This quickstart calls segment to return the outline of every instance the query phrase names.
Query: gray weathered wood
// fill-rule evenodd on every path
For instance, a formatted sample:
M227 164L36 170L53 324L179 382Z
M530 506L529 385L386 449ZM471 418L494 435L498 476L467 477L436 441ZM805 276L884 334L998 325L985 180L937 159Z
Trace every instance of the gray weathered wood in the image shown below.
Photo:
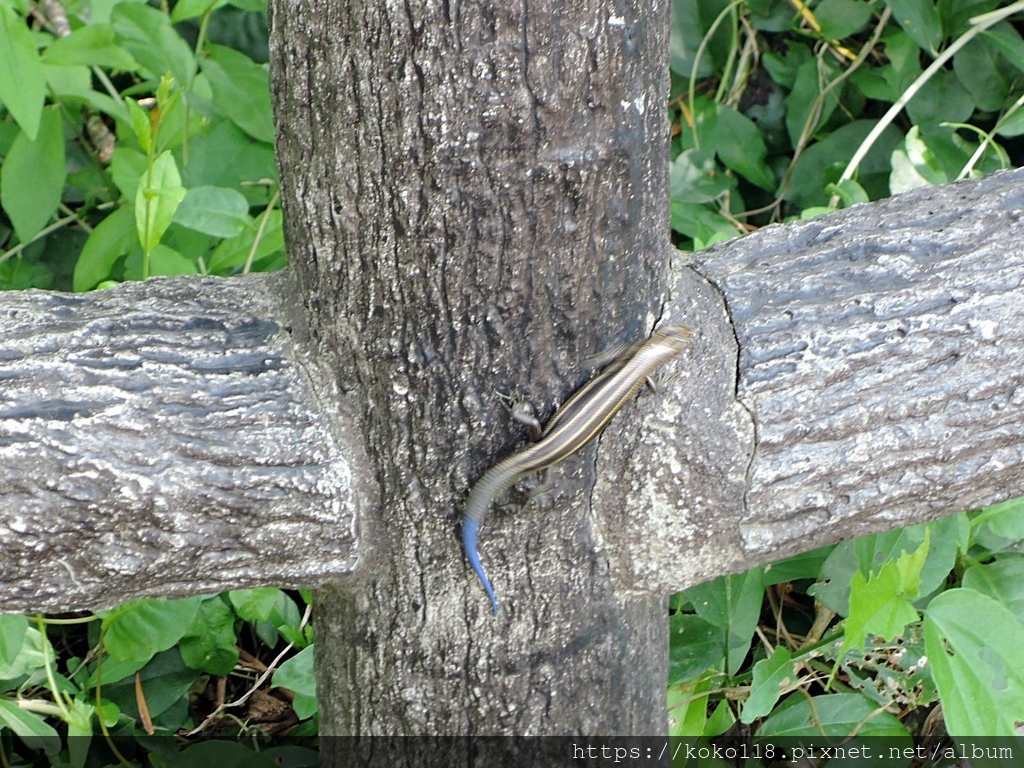
M288 290L281 275L242 278L156 279L83 295L32 292L4 293L0 302L0 610L61 610L103 606L142 596L199 594L252 585L309 586L354 567L356 540L349 463L332 441L325 411L316 400L293 339Z
M627 477L605 471L596 489L595 528L622 584L663 593L854 536L896 528L1024 495L1024 197L1024 170L949 186L928 188L808 221L773 227L695 255L691 268L678 269L670 317L694 324L701 333L679 376L637 441L655 444Z

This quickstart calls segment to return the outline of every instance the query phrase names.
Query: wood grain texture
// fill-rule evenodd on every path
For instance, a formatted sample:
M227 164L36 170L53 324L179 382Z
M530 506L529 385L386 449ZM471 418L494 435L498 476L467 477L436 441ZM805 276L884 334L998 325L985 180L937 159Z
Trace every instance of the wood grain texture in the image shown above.
M743 548L752 560L779 557L852 536L937 517L1024 494L1024 202L1024 172L1017 171L945 187L928 188L809 221L774 227L699 255L695 267L722 291L739 343L736 398L753 414L757 446L749 463L741 529Z
M8 611L97 607L137 597L194 594L255 585L307 586L352 568L356 541L349 465L338 453L293 343L281 275L231 279L195 278L156 279L83 295L32 292L4 293L0 302L0 609Z

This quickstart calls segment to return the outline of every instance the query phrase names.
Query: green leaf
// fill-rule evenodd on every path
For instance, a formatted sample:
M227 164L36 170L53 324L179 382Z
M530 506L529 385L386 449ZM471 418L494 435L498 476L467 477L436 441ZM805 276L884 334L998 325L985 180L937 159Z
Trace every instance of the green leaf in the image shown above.
M844 207L850 207L857 204L870 202L870 198L866 192L857 182L852 179L847 179L838 184L833 184L827 185L827 190L829 194L839 195Z
M209 261L208 272L215 274L222 274L245 263L256 237L256 229L247 229L237 237L224 240L214 251ZM284 241L281 211L276 209L261 215L268 217L267 224L264 228L262 238L257 246L254 262L262 259L284 248Z
M968 119L974 110L975 104L973 99L953 72L946 70L940 70L933 75L922 87L906 107L908 115L915 125L924 128L929 128L943 122L962 122Z
M925 643L932 674L941 698L945 725L952 736L1016 736L1015 724L1024 720L1024 624L1005 607L991 598L969 589L961 588L947 591L931 601L925 610Z
M316 691L316 681L314 671L314 647L310 645L291 658L284 662L274 674L273 679L274 684L284 687L293 692L295 696L292 706L300 720L308 718L315 714L317 710Z
M118 37L118 41L131 56L155 79L169 72L181 84L189 83L195 70L195 62L191 49L171 25L167 15L144 4L134 3L119 3L112 11L111 20Z
M173 218L175 211L187 192L182 186L176 163L170 151L164 151L154 161L151 171L142 175L137 192L135 203L136 226L140 242L147 253L152 251L156 247Z
M22 646L28 626L28 621L25 616L17 614L1 614L0 619L0 668L12 665Z
M851 733L857 732L857 739L872 736L900 737L911 743L910 736L897 718L881 709L873 702L857 693L819 695L809 699L802 697L790 706L777 709L761 726L756 733L760 737L812 737L820 744L822 737L844 738L843 746L849 748L856 742L846 742ZM865 767L872 765L892 765L884 761L880 763L865 761ZM879 754L869 751L864 754Z
M215 9L221 7L227 3L227 0L180 0L176 3L171 15L171 21L176 24L187 19L202 16Z
M730 239L739 235L735 225L726 218L702 205L671 201L671 226L673 230L701 242L705 245Z
M835 89L825 96L819 113L808 127L808 122L815 114L822 91L821 77L825 76L830 79L835 76L835 67L830 64L823 64L816 59L810 59L799 67L792 90L786 103L786 125L792 146L796 147L806 128L809 137L817 136L818 128L826 122L838 106L837 93L842 89ZM824 65L824 74L819 70Z
M109 277L111 269L120 257L126 254L135 230L135 219L133 209L128 205L116 210L98 225L89 236L75 265L73 283L74 291L79 292L90 290Z
M153 133L149 113L146 111L133 99L126 97L124 102L130 117L131 127L142 150L148 154L153 146Z
M672 685L691 680L701 675L709 669L723 669L725 662L725 638L723 630L698 616L677 613L670 616L670 656L668 685Z
M174 222L184 227L216 237L227 238L239 235L251 222L248 212L248 203L245 197L235 189L222 187L204 186L189 189L174 216Z
M282 609L281 605L283 601L291 602L294 609L294 602L281 589L270 587L229 591L228 597L239 617L245 621L254 621L261 620L275 623L285 615L287 609ZM293 613L299 615L297 609Z
M16 139L4 162L0 179L0 201L11 220L20 241L26 244L47 224L60 203L67 174L62 119L57 106L44 110L35 141L24 131Z
M197 274L199 270L193 261L166 245L159 244L150 252L149 263L149 271L148 276L162 276L171 277L175 276Z
M157 653L173 646L183 636L198 611L203 599L201 596L180 600L143 600L127 603L108 611L96 612L102 619L102 625L105 630L104 640L106 649L113 657L124 660L145 660Z
M140 670L138 676L149 712L154 720L167 714L169 720L178 719L176 714L187 702L186 698L201 674L185 666L177 647L155 654ZM104 673L103 698L114 703L127 715L137 719L139 715L136 693L136 680L134 674L108 686Z
M1009 63L1019 71L1024 72L1024 39L1009 22L1004 21L989 28L981 33L980 37L994 46L1006 59Z
M964 588L976 591L997 601L1014 614L1020 622L1024 622L1024 557L1016 556L1009 556L987 564L971 566L964 574L962 584Z
M752 120L737 111L725 106L719 106L717 113L715 146L718 155L726 166L741 174L752 183L771 192L775 187L775 176L765 162L767 150L760 132Z
M6 699L0 699L0 723L13 731L31 749L40 749L52 756L60 752L61 740L56 730L46 723L41 716L20 708L13 702Z
M975 520L975 525L985 524L993 534L1011 540L1019 540L1024 539L1024 497L1009 500L985 507Z
M140 180L143 176L148 166L148 159L146 155L133 148L120 146L115 149L110 162L109 170L114 182L126 200L134 200L137 195Z
M265 179L277 181L277 173L273 146L267 143L254 141L230 121L219 116L209 134L195 136L190 143L190 164L182 171L188 187L208 186L237 187L244 181L256 182ZM264 194L264 205L267 198Z
M261 141L274 142L274 129L270 99L268 68L254 62L243 54L226 47L211 44L207 48L208 56L202 62L203 72L207 77L213 90L215 106L219 113L225 115L249 135Z
M42 53L42 61L47 64L64 66L77 65L96 66L131 71L136 68L137 64L124 48L117 44L114 28L108 24L91 24L73 31L70 35L57 39Z
M863 651L868 650L867 636L871 634L889 640L902 634L907 625L918 620L919 616L911 598L916 598L921 581L920 574L928 554L930 535L926 532L924 541L912 555L904 552L898 560L889 560L875 573L866 579L860 570L852 577L849 614L846 621L844 641L839 654L840 658L856 646Z
M22 676L32 674L43 669L44 663L44 648L48 648L49 644L43 637L39 630L30 626L25 631L21 645L13 659L0 664L0 680L13 680ZM45 652L51 659L54 652L50 649Z
M0 4L0 101L4 104L30 140L35 140L41 120L46 91L44 72L34 41L24 19L19 16L7 5Z
M904 146L892 152L892 171L889 185L893 194L921 187L942 184L949 181L938 160L921 137L918 126L914 125L904 139Z
M784 646L778 645L770 657L761 660L754 665L750 694L742 709L741 722L748 724L770 713L786 687L796 679L791 652Z
M681 153L670 165L670 189L671 199L676 202L705 203L713 201L734 186L735 182L725 174L718 171L712 156L700 150L690 149Z
M821 28L821 36L828 40L840 40L858 32L866 26L871 17L871 4L862 0L822 0L814 10L814 15Z
M1001 109L1010 89L1010 81L1007 77L1006 66L1001 64L999 53L995 46L983 38L976 38L963 47L953 58L954 71L960 83L980 110L996 112Z
M900 26L915 42L920 48L936 57L943 38L940 14L937 6L934 0L886 0L886 4L891 8L894 18Z
M727 671L734 674L739 670L743 660L749 652L751 639L760 617L764 593L763 568L756 567L739 574L721 577L686 590L685 595L692 603L698 615L714 625L726 630Z
M234 629L235 614L222 598L218 597L204 601L180 643L180 647L182 658L186 665L194 669L221 676L227 675L233 668L239 657L239 653L235 646L237 639Z

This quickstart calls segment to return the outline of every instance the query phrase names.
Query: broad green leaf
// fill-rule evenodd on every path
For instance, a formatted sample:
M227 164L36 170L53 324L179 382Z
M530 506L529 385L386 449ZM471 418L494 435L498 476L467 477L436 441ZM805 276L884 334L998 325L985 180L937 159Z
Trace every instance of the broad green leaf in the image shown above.
M240 618L246 621L255 621L260 620L273 622L282 616L284 612L280 606L282 601L292 601L280 588L268 587L232 591L228 593L229 600Z
M763 569L757 567L739 574L721 577L689 589L685 593L700 617L727 632L723 649L727 654L727 671L734 674L738 671L743 660L749 652L751 639L759 620L764 594Z
M680 738L693 737L704 734L708 720L708 697L705 692L711 687L712 675L708 674L694 683L668 686L667 697L669 720L668 725L670 737Z
M300 720L310 717L317 712L316 689L316 681L314 673L314 647L310 645L291 658L284 662L274 674L273 683L294 692L295 696L292 706Z
M42 65L34 41L26 23L9 5L0 4L0 99L31 141L35 139L39 128L46 92L45 80Z
M20 241L26 244L47 224L60 203L67 174L62 120L58 106L45 109L34 141L23 131L16 139L4 162L0 179L0 201L11 220Z
M182 186L176 163L170 151L164 151L154 161L151 171L144 173L140 179L135 201L135 211L137 232L144 251L151 252L156 247L173 218L175 211L187 192Z
M784 646L778 645L769 658L758 661L754 666L750 694L743 706L741 717L742 722L749 724L770 713L786 687L796 679L791 652Z
M35 627L29 626L24 633L22 642L14 657L5 663L0 663L0 680L12 680L21 676L35 673L43 668L44 663L44 650L49 644ZM51 649L45 652L51 659L54 655Z
M139 670L138 677L147 706L154 720L167 714L169 720L179 719L177 712L188 705L185 699L202 674L185 666L176 647L156 654ZM103 698L112 702L130 717L138 718L138 708L136 692L136 676L132 675L108 686L104 674ZM182 632L187 624L181 626Z
M927 531L924 542L912 553L905 552L897 559L888 559L879 570L866 579L860 570L852 577L849 614L846 621L843 645L839 653L840 658L855 646L864 651L868 650L867 635L874 635L889 640L902 634L907 625L919 619L918 611L913 607L913 598L917 597L921 581L920 574L927 557L930 540L930 536Z
M182 37L174 30L167 15L144 4L132 3L120 3L113 8L111 21L118 37L118 41L128 52L152 77L158 78L169 72L181 84L190 82L195 66L195 61L191 50Z
M274 132L269 87L269 73L267 68L254 62L245 55L226 47L210 44L207 48L208 55L202 62L203 71L212 86L216 109L253 137L261 141L274 142Z
M277 171L272 144L254 141L231 121L218 116L210 133L193 137L190 142L190 163L181 171L188 187L208 186L237 187L244 181L255 182L265 179L277 181ZM265 205L269 195L264 190L262 204L246 192L251 203Z
M148 276L164 276L169 277L183 275L198 274L198 268L194 262L168 246L163 244L159 244L150 252Z
M176 24L187 19L205 15L212 10L220 7L226 4L228 0L180 0L175 5L171 14L171 20Z
M705 673L708 669L723 670L725 665L726 641L724 630L696 615L676 613L670 617L670 642L669 685L690 681Z
M995 600L970 589L960 588L950 590L933 599L925 610L925 638L929 664L942 701L943 714L947 730L952 736L1016 736L1016 724L1024 720L1024 626L1016 616Z
M940 15L935 0L885 0L893 13L893 17L906 33L916 42L919 47L932 55L936 56L943 39L943 35Z
M28 621L25 616L17 614L1 614L0 619L0 667L6 667L12 664L17 656L22 646L28 626Z
M739 235L735 225L727 219L703 205L671 201L671 227L675 231L706 244L727 240Z
M1007 539L1014 540L1024 539L1024 498L1017 498L995 504L985 508L975 520L975 524L984 523L992 533Z
M839 105L837 95L841 92L841 88L833 89L822 100L823 79L832 79L837 74L833 65L812 58L800 66L790 94L786 102L786 127L793 147L797 146L800 139L806 129L809 138L817 135L819 127L825 123ZM820 110L817 108L821 100Z
M925 82L917 94L908 103L906 109L908 115L915 126L926 129L944 122L962 122L968 120L975 108L975 103L954 72L941 69Z
M180 643L180 647L182 658L186 665L194 669L221 676L227 675L233 668L239 657L239 653L235 646L237 639L234 629L235 614L222 598L219 597L204 601Z
M962 584L964 588L971 589L998 601L1015 615L1019 621L1024 622L1024 556L1009 556L990 563L973 565L964 573Z
M115 149L110 163L109 170L114 182L126 200L134 200L137 195L140 180L144 175L148 165L147 155L133 148L120 146Z
M980 110L994 112L998 111L1002 108L1012 83L1006 74L1016 74L1003 63L995 45L982 37L971 41L955 54L953 61L954 71L960 83Z
M105 630L104 641L107 651L115 658L126 660L143 660L171 647L184 635L202 603L202 596L179 600L143 600L127 603L110 610L96 612L102 618L102 625Z
M130 117L130 123L133 131L140 146L144 152L149 153L153 144L153 133L149 114L133 99L126 97L124 102Z
M989 43L1004 56L1011 65L1021 72L1024 72L1024 39L1016 29L1006 20L989 28L980 34L980 38Z
M45 49L42 55L43 62L47 64L66 66L71 65L87 65L131 71L135 69L137 64L124 48L117 44L114 28L108 24L91 24L73 31L70 35L58 39Z
M61 747L61 740L56 730L46 723L40 715L23 709L13 702L7 699L0 699L0 724L9 728L31 749L40 749L52 756L57 754Z
M678 202L701 203L711 202L734 186L736 182L717 170L713 157L700 150L692 149L682 152L670 165L670 194L672 200Z
M866 26L871 17L872 9L871 4L862 0L822 0L814 10L814 15L821 28L821 36L828 40L841 40L858 32Z
M239 235L251 222L248 212L248 203L245 197L235 189L222 187L204 186L189 189L174 215L174 222L182 226L216 237L227 238Z
M239 236L225 240L215 249L209 261L208 272L215 274L226 273L233 268L245 265L256 236L256 229L246 229ZM258 261L284 248L281 210L275 210L261 214L269 219L256 249L254 261Z
M810 699L800 698L792 706L779 708L765 720L757 732L758 737L810 737L820 744L823 737L844 738L843 746L850 747L852 743L844 741L856 731L858 738L874 736L901 737L910 742L910 736L899 720L862 695L855 693L817 695ZM890 763L865 761L865 765L891 765Z
M892 159L892 173L890 177L890 189L894 194L920 187L942 184L949 181L938 160L921 137L918 127L914 125L904 139L904 145L893 152Z
M827 191L831 194L839 195L842 202L843 207L850 207L856 204L865 203L871 201L866 192L857 182L852 179L847 179L838 184L831 184L827 186Z
M124 206L116 210L99 224L89 236L75 265L73 283L74 290L78 292L90 290L109 277L110 271L119 258L125 254L135 233L135 219L133 209L129 206Z
M715 146L718 155L726 166L741 174L752 183L771 192L775 187L775 176L765 162L767 150L760 132L754 122L739 112L728 107L720 106L717 113Z

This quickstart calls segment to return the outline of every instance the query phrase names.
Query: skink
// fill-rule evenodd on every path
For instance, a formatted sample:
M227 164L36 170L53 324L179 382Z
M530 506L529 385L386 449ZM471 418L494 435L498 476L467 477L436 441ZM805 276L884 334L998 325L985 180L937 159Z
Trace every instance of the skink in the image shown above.
M508 488L527 475L559 463L579 450L595 437L655 371L678 355L688 346L692 331L689 327L673 325L658 330L631 355L612 365L573 395L553 416L539 441L508 457L489 470L473 487L464 510L462 525L462 538L467 557L490 599L494 613L498 614L498 605L493 588L480 562L477 543L480 526L493 501Z

